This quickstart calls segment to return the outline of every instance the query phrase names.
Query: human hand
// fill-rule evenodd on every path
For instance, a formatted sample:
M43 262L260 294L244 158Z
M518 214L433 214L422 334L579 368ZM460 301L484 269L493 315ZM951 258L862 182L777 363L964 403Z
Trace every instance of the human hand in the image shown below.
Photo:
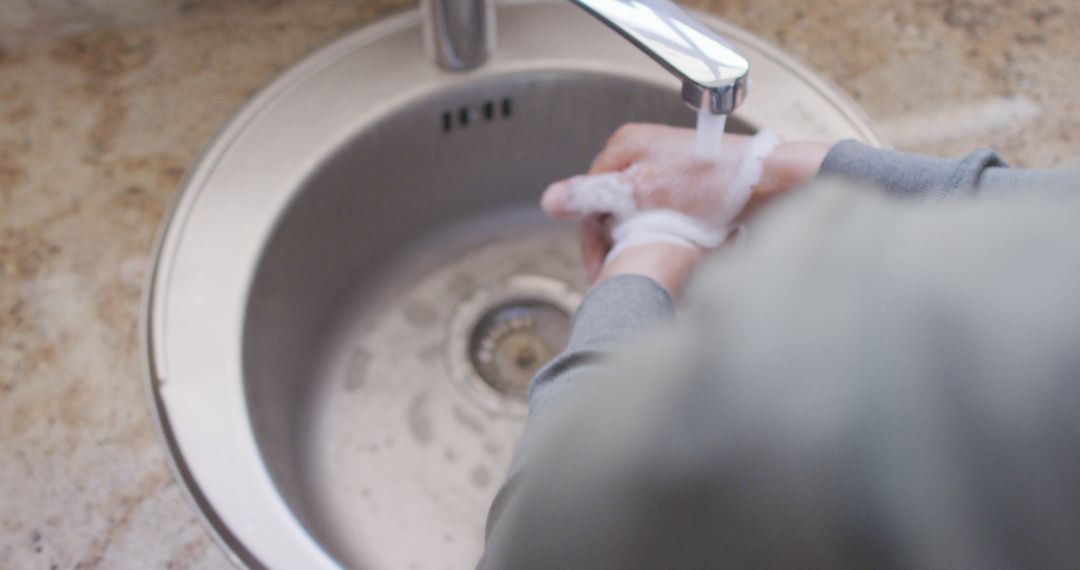
M619 128L595 160L588 174L553 183L544 193L541 206L552 217L579 220L586 269L592 282L620 272L648 273L662 283L678 289L694 264L659 262L666 257L652 254L664 250L672 260L700 260L702 252L723 242L732 224L749 202L758 203L786 191L815 176L828 147L818 143L785 143L778 146L753 143L754 137L730 134L724 136L722 152L715 158L701 158L694 153L695 131L658 125L632 124ZM641 259L618 262L624 255ZM698 250L690 253L680 252L676 247ZM652 265L644 263L645 258L655 260ZM760 156L747 158L747 151ZM680 267L681 276L671 273ZM674 227L674 236L665 230Z
M654 242L627 248L601 265L593 281L597 283L615 275L630 274L641 275L651 278L665 288L673 298L678 299L689 277L704 255L703 250L662 242Z

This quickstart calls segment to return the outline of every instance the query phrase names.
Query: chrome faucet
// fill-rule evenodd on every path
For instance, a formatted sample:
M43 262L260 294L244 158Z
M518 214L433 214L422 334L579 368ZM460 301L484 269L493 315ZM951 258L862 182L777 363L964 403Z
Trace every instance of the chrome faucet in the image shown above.
M715 32L688 14L669 0L571 0L605 23L643 51L682 81L682 97L690 107L714 114L729 114L743 101L749 86L749 63ZM428 48L439 65L450 70L465 70L479 66L486 60L494 44L494 0L422 0Z
M421 7L425 46L427 50L441 67L454 71L462 71L477 67L485 62L494 46L495 28L494 6L495 0L421 0Z

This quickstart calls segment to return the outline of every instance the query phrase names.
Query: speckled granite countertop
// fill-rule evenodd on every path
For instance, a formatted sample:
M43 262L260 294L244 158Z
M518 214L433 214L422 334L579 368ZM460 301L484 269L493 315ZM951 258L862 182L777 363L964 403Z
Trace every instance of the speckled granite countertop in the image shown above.
M229 566L171 477L149 411L140 368L137 318L142 278L153 236L172 191L200 148L253 91L305 53L357 25L409 5L406 1L140 0L6 0L0 8L0 568L217 568ZM997 147L1013 164L1032 167L1076 165L1072 133L1080 132L1080 100L1072 90L1080 55L1080 4L1072 1L921 0L906 3L883 0L696 0L691 4L717 13L781 45L828 76L859 101L898 147L948 156L986 145Z

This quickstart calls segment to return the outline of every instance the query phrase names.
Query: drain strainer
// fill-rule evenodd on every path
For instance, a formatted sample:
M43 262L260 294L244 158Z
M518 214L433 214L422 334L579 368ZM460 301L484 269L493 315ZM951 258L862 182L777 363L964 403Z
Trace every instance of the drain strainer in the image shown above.
M454 382L473 399L492 412L519 415L527 412L526 398L529 382L540 368L563 350L569 337L570 317L581 296L565 283L553 278L537 275L516 275L497 285L477 291L458 306L451 320L447 357Z
M565 347L569 335L570 315L560 307L547 301L531 298L515 299L493 308L483 315L474 327L469 346L470 361L482 380L501 394L517 398L526 398L529 381L541 367Z

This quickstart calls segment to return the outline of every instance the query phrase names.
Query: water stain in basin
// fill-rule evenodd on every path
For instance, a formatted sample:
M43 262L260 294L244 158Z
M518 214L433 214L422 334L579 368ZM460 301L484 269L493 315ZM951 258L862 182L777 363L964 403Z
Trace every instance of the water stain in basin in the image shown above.
M479 489L485 489L490 485L492 478L491 470L482 465L477 465L470 471L470 480L473 484L473 485Z
M369 444L359 443L355 445L355 451L359 453L364 454L377 455L380 450L380 446L376 444Z
M442 354L443 350L442 346L436 343L437 344L432 344L425 347L417 353L418 359L422 362L431 364L437 362Z
M492 456L498 456L502 454L504 450L502 446L495 442L491 441L487 441L483 443L482 448L486 453Z
M481 420L474 416L464 409L459 406L454 406L452 410L453 416L459 423L470 431L478 435L482 435L484 432L484 426Z
M428 304L420 302L413 302L404 308L403 313L406 322L418 328L424 328L432 325L438 321L438 312Z
M457 274L457 275L451 279L447 287L449 291L460 297L464 297L471 293L477 286L477 281L475 277L469 274Z
M415 395L410 403L406 416L407 421L410 432L418 443L425 445L430 444L434 438L434 430L427 411L428 399L428 394L425 392L420 392Z
M373 357L370 351L362 346L358 346L354 350L350 358L346 373L345 384L346 391L354 391L362 387L366 379L369 367Z

